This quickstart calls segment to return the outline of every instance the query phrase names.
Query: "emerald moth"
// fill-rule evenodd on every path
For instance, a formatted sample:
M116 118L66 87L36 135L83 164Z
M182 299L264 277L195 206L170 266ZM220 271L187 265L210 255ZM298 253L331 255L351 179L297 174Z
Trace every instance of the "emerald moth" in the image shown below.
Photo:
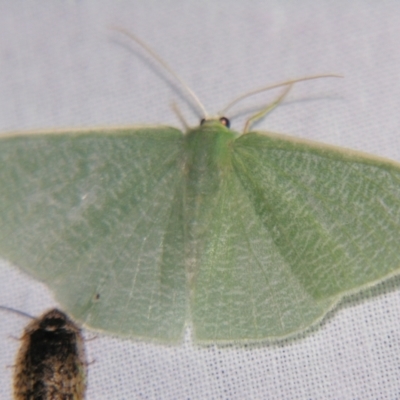
M205 117L203 123L184 132L168 126L68 130L45 133L22 133L3 135L0 140L0 255L50 287L63 308L76 319L95 329L127 337L173 341L180 340L187 324L192 327L195 340L202 342L224 342L280 339L303 331L317 322L345 296L371 286L400 273L400 164L361 153L271 133L246 130L242 135L230 129L226 119ZM248 120L260 118L285 97L287 89L278 100ZM295 80L283 84L289 89Z

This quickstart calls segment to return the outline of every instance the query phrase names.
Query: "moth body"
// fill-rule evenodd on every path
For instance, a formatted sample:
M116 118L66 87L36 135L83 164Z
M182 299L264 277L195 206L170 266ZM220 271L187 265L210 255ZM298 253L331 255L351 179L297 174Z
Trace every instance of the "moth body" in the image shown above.
M80 329L63 313L57 309L53 309L36 319L27 326L21 339L22 344L17 355L14 376L14 399L19 400L79 400L84 399L86 386L86 360L82 335Z

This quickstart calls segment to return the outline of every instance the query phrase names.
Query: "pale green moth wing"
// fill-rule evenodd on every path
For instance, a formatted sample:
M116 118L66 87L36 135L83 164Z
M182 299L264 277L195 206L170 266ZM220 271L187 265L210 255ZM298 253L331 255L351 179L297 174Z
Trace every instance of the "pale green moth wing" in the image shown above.
M111 130L13 136L0 139L0 254L13 263L48 284L65 310L94 328L126 335L172 340L181 336L187 313L187 290L184 260L184 245L182 211L183 193L182 145L184 137L180 131L170 128L148 129Z
M215 156L211 150L204 156L204 169L193 181L200 181L202 176L210 176L215 169L215 164L219 164L219 173L209 191L201 186L189 196L189 200L197 199L197 225L195 237L200 246L196 246L194 289L191 308L196 338L203 340L231 341L241 339L281 338L305 329L323 317L344 295L376 283L399 272L400 266L400 165L366 155L309 142L295 140L284 136L264 133L249 133L227 142L226 147Z
M390 162L317 144L297 142L283 136L255 133L239 136L217 122L209 122L184 134L172 128L145 128L12 136L0 140L0 254L50 286L65 309L78 319L95 328L127 336L171 340L181 338L186 320L192 322L196 339L204 341L255 340L284 337L303 330L321 318L344 295L378 282L400 271L400 166Z

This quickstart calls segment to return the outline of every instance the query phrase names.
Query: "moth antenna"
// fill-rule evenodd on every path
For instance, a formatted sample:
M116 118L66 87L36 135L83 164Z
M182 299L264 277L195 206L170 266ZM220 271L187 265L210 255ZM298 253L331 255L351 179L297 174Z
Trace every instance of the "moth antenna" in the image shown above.
M180 122L184 127L187 131L189 128L189 126L183 116L179 108L175 102L174 101L171 105L171 107L173 111L176 115Z
M0 304L0 309L11 312L18 314L24 317L32 319L36 319L36 318L27 313L18 310L13 308L1 305Z
M339 78L343 78L343 75L333 74L320 74L322 75L317 75L306 77L294 79L286 81L276 84L268 86L248 92L236 98L217 114L219 115L225 115L226 112L236 104L246 98L262 92L266 91L280 87L294 84L299 82L316 79L323 78L332 78L330 77Z
M208 119L208 113L196 94L194 92L188 85L169 65L164 59L160 56L148 45L138 37L130 32L122 28L116 27L112 27L110 28L121 33L127 36L138 44L160 64L162 65L164 69L172 75L182 86L185 89L202 113L204 118Z

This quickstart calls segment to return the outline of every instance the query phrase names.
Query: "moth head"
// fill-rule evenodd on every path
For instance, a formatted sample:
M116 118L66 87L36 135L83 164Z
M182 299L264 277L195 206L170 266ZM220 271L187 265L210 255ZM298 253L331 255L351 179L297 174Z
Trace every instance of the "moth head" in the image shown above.
M227 128L229 129L230 127L230 121L228 118L224 117L218 117L214 118L202 118L200 122L200 125L203 125L208 122L213 122L217 121Z
M40 329L42 329L48 331L57 331L57 330L65 328L68 324L68 319L66 315L60 311L56 309L53 309L43 316L43 317L40 321L39 325Z

